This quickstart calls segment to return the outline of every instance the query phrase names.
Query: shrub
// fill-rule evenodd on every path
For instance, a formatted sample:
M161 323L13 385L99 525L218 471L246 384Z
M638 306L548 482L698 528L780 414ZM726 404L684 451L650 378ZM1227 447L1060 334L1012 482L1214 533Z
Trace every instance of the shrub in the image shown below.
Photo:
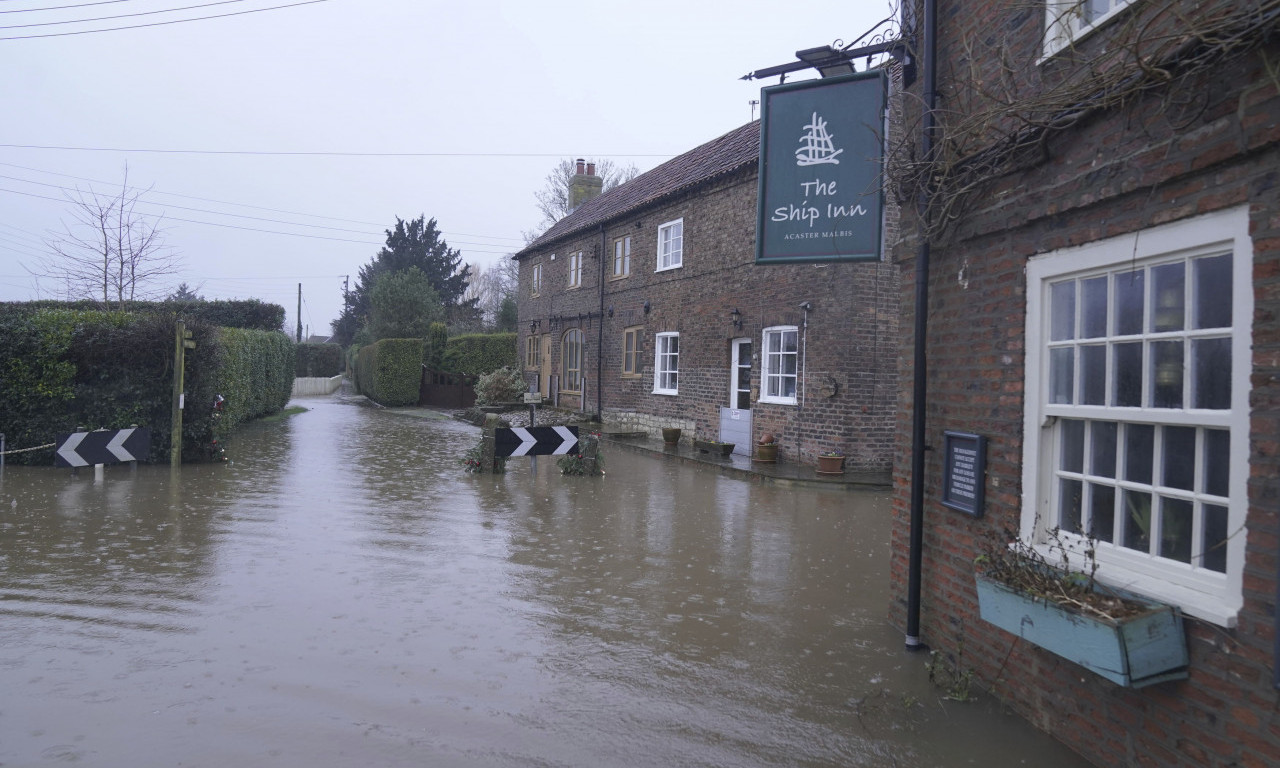
M501 333L499 334L466 334L449 339L443 363L445 370L456 373L479 375L491 372L503 367L518 368L520 362L517 352L517 333Z
M301 343L296 346L297 360L294 375L298 377L329 377L338 375L343 372L345 362L342 349L339 345L330 343L317 344L313 343Z
M429 326L424 346L423 359L424 364L430 369L436 371L442 370L445 354L449 340L447 326L442 322L435 322Z
M422 341L418 339L383 339L359 349L356 370L356 386L358 391L377 403L387 406L411 405L417 402L421 380Z
M480 376L475 385L476 401L478 405L490 405L521 400L522 395L529 389L521 371L511 367L504 367Z
M220 328L217 334L217 341L222 347L222 358L215 377L217 394L224 396L222 415L216 431L218 435L225 435L245 421L279 411L287 404L292 390L293 374L296 366L294 346L283 333L233 328Z

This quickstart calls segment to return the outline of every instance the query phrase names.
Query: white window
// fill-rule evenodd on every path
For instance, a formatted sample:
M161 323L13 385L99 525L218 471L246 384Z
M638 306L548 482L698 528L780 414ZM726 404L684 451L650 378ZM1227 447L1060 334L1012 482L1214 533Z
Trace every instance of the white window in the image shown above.
M582 283L583 251L578 251L570 254L568 265L568 278L567 287L571 289L581 287Z
M614 256L611 277L616 278L627 277L630 273L631 237L628 236L614 240Z
M761 393L758 401L764 403L797 404L798 344L798 330L796 326L779 326L765 329L763 333L763 349Z
M1247 496L1252 297L1252 250L1245 207L1032 258L1027 263L1027 314L1022 535L1056 562L1061 555L1050 551L1054 534L1076 552L1076 565L1093 537L1100 581L1179 606L1188 614L1231 627L1241 606Z
M542 277L542 267L541 263L536 263L532 265L531 273L530 292L530 296L537 296L541 293Z
M655 337L655 357L654 394L678 394L679 333L658 333Z
M1115 16L1128 6L1135 0L1049 0L1046 4L1046 28L1044 55L1048 57L1068 46Z
M683 220L679 219L659 226L658 233L657 271L682 267Z

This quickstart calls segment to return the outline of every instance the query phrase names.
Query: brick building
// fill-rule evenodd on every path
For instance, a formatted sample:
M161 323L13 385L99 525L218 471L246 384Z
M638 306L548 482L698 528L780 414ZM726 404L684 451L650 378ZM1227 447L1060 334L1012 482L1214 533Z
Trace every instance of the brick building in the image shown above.
M923 489L922 640L1038 725L1099 765L1259 766L1280 764L1280 698L1276 687L1277 557L1280 539L1280 83L1277 70L1279 4L1275 0L1027 3L1021 0L936 0L939 152L930 164L901 146L893 173L903 195L916 195L928 178L928 206L903 218L903 237L895 251L905 288L913 285L922 242L928 242L927 360ZM1006 530L1056 560L1053 544L1096 549L1097 579L1182 609L1189 655L1186 678L1139 688L1121 686L979 619L973 561L986 544L1007 542ZM909 557L914 367L908 357L899 388L899 438L895 464L894 619L909 625ZM944 434L951 430L987 438L984 515L977 518L942 505ZM903 290L902 349L913 349L915 296ZM907 105L923 103L923 82L915 82Z
M514 257L519 261L519 341L529 381L559 406L599 416L607 424L656 432L663 427L681 427L684 438L721 439L749 455L752 443L766 432L778 436L780 459L814 464L818 453L836 448L845 452L849 469L888 471L892 454L895 403L897 270L888 262L757 265L754 260L760 128L751 122L594 198L590 192L599 185L592 168L580 162L572 185L586 187L585 201Z

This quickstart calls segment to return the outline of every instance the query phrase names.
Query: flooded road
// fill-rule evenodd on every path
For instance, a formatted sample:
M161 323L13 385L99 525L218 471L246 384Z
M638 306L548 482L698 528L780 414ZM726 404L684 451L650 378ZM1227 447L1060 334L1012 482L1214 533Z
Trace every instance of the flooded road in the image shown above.
M185 766L1083 766L1064 748L1002 712L989 695L970 702L949 701L927 680L926 655L904 653L902 635L887 624L888 494L759 487L694 466L606 448L606 478L563 478L549 458L513 460L506 476L464 475L459 460L480 433L464 423L415 418L320 398L298 401L312 410L279 422L254 424L231 440L225 465L107 468L105 481L50 468L7 467L0 477L0 765Z

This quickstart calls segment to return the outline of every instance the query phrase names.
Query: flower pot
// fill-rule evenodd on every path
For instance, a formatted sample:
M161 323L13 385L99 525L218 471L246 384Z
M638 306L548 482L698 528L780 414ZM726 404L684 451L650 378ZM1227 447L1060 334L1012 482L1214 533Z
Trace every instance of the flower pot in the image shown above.
M1148 609L1136 615L1110 619L1070 611L1058 604L1017 591L1004 583L976 573L976 582L981 618L986 621L1123 686L1136 688L1170 680L1187 678L1188 656L1179 608L1154 602L1132 594L1120 593L1123 597L1143 603Z
M820 455L818 458L817 472L821 474L843 474L844 470L844 456L832 456Z
M778 443L757 443L756 448L755 461L765 463L774 463L777 459Z
M731 454L736 444L716 441L694 439L694 448L700 452L707 453L719 456L727 456Z
M664 444L670 446L678 444L681 434L681 428L662 428L662 435Z

